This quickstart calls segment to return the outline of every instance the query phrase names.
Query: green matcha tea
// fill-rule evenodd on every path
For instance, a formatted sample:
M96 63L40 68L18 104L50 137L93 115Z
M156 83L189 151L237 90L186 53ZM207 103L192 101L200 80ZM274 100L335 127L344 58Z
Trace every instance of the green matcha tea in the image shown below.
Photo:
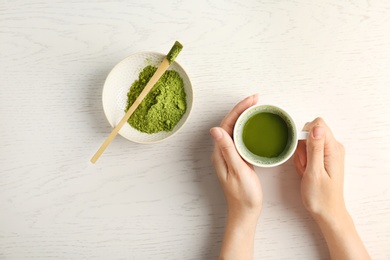
M261 112L252 116L245 124L243 130L243 141L248 150L255 154L259 156L264 157L270 158L279 156L285 149L288 142L288 126L284 120L278 115L272 113L266 112Z
M156 83L137 108L129 119L128 122L132 127L142 132L150 134L157 133L162 131L169 132L173 130L187 110L186 95L183 80L177 71L171 70L167 70ZM128 97L125 113L130 108L156 71L158 68L150 65L147 66L140 72L139 77L131 86L127 95Z

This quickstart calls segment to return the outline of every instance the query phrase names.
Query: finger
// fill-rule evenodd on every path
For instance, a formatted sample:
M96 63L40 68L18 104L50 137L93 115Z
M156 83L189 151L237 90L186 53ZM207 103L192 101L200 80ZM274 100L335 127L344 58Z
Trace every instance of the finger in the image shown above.
M240 115L248 108L254 105L258 102L258 94L256 94L246 98L237 104L222 121L221 123L221 127L231 136L232 136L234 125Z
M315 125L310 131L309 137L308 137L306 146L307 154L307 165L306 170L313 173L321 173L324 168L324 150L325 132L326 130L324 126L320 125Z
M299 156L297 153L295 153L293 159L296 170L298 174L298 175L302 177L304 172L304 168L301 164Z
M302 127L302 131L308 131L310 129L309 126L311 122L306 122L303 128Z
M227 174L227 167L226 163L218 146L218 145L215 144L215 145L211 158L212 163L214 167L217 177L218 178L220 182L224 180L226 180Z
M330 148L334 148L337 143L337 141L334 136L331 130L327 124L325 122L323 118L317 117L311 122L306 123L304 127L303 126L303 131L310 131L315 126L320 125L324 127L325 127L326 130L324 144L325 142L325 149Z
M210 130L211 133L216 143L216 144L219 148L225 162L228 168L229 169L233 171L237 171L237 169L240 169L244 163L244 162L238 153L235 147L232 139L225 130L221 128L215 127Z
M302 176L305 170L307 162L306 149L306 141L302 140L298 142L298 145L296 150L294 154L294 162L297 170L300 176Z

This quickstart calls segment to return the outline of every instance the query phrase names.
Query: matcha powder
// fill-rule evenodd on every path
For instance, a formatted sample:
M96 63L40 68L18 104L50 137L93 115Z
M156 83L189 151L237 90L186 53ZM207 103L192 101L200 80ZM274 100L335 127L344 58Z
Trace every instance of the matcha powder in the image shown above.
M187 106L183 80L177 72L173 70L167 70L157 82L134 112L128 121L129 124L134 128L142 132L150 134L162 131L168 132L173 130L186 111ZM127 96L128 96L126 112L134 102L146 85L157 69L157 67L151 66L149 65L140 72L139 77L131 86Z

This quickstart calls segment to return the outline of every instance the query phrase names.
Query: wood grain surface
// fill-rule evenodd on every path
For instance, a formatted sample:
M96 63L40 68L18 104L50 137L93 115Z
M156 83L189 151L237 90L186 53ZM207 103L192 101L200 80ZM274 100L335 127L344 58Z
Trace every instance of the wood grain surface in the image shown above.
M210 161L213 143L208 131L212 126L216 126L235 104L252 93L260 93L260 102L277 104L285 108L295 117L299 127L318 116L323 117L346 148L345 194L347 205L359 232L373 259L390 259L390 138L390 2L385 0L345 1L316 1L304 0L268 1L208 0L126 1L4 0L0 5L0 259L216 259L221 245L225 222L226 204ZM185 46L177 60L190 76L194 89L194 108L189 120L180 133L165 142L151 145L135 144L117 136L96 165L88 161L111 130L102 108L102 88L109 71L121 60L138 51L154 51L165 53L177 39ZM255 259L329 259L326 243L316 225L303 207L300 196L300 179L291 160L281 166L271 169L256 168L264 189L264 206L256 234Z

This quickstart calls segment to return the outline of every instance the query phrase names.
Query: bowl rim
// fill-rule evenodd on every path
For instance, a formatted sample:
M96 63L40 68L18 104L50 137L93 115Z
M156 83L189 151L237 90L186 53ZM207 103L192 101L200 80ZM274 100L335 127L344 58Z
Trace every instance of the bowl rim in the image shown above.
M125 139L132 142L142 144L153 144L162 142L170 138L178 133L184 126L188 121L191 115L194 104L194 93L191 80L188 74L184 68L175 60L174 60L172 64L167 68L170 69L171 65L174 64L182 70L186 76L188 80L191 99L191 105L189 108L187 105L187 109L186 113L187 115L182 124L176 131L172 130L170 134L163 138L153 141L141 141L132 139L122 135L120 131L117 133ZM107 112L104 105L104 100L105 96L104 94L107 87L107 82L110 75L114 70L122 64L126 62L133 57L144 54L149 55L154 55L161 56L163 59L166 55L162 53L154 51L139 51L141 52L136 52L124 58L115 65L109 72L106 77L103 85L102 94L102 101L103 111L108 122L112 128L116 127L110 122ZM130 125L131 128L141 133L139 130L134 128ZM186 100L188 96L187 89L186 90ZM153 133L152 135L158 133Z
M189 108L187 105L187 111L185 112L186 116L184 119L184 121L178 129L171 131L167 136L157 140L151 141L143 141L135 140L128 136L122 135L120 131L117 133L127 140L135 143L144 144L152 144L161 142L166 140L177 134L184 126L190 118L191 114L194 104L194 93L191 80L184 68L176 60L170 65L168 69L175 70L170 67L173 63L177 67L182 70L186 77L188 81L189 85L188 89L185 89L186 93L186 100L190 96L191 100ZM102 99L103 111L109 124L113 128L115 127L109 119L108 112L105 108L104 103L105 96L104 94L107 90L107 84L109 77L114 70L124 63L127 63L133 57L140 55L149 55L154 56L152 55L161 56L163 59L166 55L159 52L151 51L140 51L142 52L137 52L130 55L126 57L117 63L110 71L107 75L103 85L102 94ZM132 129L141 133L146 134L133 127L129 125ZM160 133L161 132L150 134L148 135L152 135Z

